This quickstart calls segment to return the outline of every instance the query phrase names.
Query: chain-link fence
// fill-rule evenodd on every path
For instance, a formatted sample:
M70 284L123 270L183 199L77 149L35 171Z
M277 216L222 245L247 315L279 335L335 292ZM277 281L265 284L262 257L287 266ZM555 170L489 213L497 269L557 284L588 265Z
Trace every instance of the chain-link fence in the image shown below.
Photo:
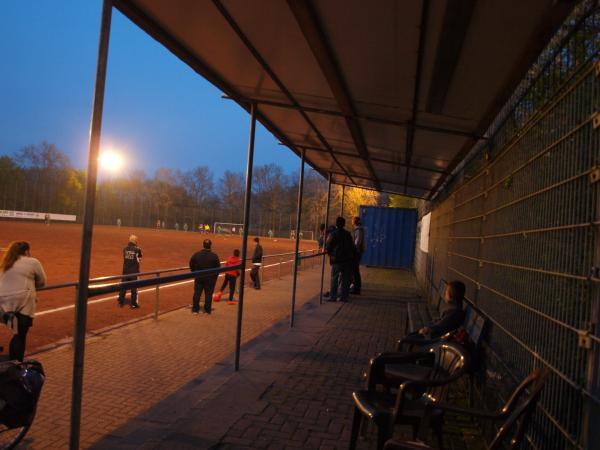
M537 366L549 367L553 374L545 390L528 437L531 448L599 448L600 384L598 380L600 332L597 326L600 254L598 234L600 223L600 61L600 14L597 2L583 1L576 9L530 71L490 129L488 141L478 147L433 205L428 254L418 254L416 270L422 285L435 287L440 279L459 279L467 285L467 299L487 317L485 384L501 394Z

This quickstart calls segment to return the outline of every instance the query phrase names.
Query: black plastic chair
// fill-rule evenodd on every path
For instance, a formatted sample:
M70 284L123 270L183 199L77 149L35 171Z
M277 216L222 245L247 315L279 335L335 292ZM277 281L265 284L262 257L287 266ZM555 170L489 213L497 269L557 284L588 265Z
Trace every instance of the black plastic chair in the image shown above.
M384 353L371 360L367 386L367 390L355 391L352 395L355 407L349 450L355 449L363 415L378 427L377 449L382 449L385 442L392 437L394 425L398 423L411 424L413 431L413 437L417 436L423 419L428 416L432 406L446 398L449 383L458 379L467 371L469 358L467 353L459 344L443 343L431 347L424 352L406 353ZM390 364L414 364L425 359L431 359L433 363L426 378L402 382L396 394L390 392L391 388L387 373L386 366ZM441 429L434 430L441 438ZM384 391L377 390L378 386L384 387ZM411 398L407 397L410 392Z
M504 424L500 427L491 443L486 449L491 450L498 450L506 448L513 450L519 450L545 383L549 374L549 370L534 370L515 390L504 406L499 411L491 412L482 410L462 408L440 404L433 406L429 411L436 420L441 416L436 413L449 411L482 419L499 420L504 420ZM408 441L402 441L391 438L384 446L384 450L429 450L434 449L422 442Z

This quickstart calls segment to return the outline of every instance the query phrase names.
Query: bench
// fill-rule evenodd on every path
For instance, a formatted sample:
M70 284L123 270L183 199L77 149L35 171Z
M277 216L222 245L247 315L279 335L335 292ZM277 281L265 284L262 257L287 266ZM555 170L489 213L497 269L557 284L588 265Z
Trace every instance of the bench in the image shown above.
M418 302L410 302L407 306L407 316L405 328L405 334L416 331L439 318L439 309L447 284L445 280L441 278L437 292L438 294L435 306L430 305L429 302L420 301Z
M462 343L468 349L471 359L471 363L469 373L469 400L470 406L473 406L474 398L474 376L479 367L480 348L486 324L486 319L481 315L477 311L474 307L465 303L465 317L462 326L458 329L464 331L468 337L467 342ZM408 335L397 341L397 346L396 350L399 352L406 351L416 351L424 346L446 341L450 341L458 337L457 331L453 331L434 339L427 339ZM440 287L442 286L442 282L440 282Z
M479 314L471 305L466 304L464 309L465 313L465 317L461 327L467 334L474 351L478 351L481 341L486 321L484 317ZM419 346L429 345L441 341L448 341L454 336L456 332L450 332L438 338L432 339L415 338L414 336L407 336L397 341L397 351L402 351L404 346Z

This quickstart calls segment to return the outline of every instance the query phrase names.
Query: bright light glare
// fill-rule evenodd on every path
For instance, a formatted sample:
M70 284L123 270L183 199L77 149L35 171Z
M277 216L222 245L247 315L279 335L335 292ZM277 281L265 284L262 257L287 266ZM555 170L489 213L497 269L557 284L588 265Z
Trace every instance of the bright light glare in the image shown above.
M99 163L101 168L111 173L115 173L119 171L122 167L124 163L124 160L121 154L111 150L108 150L101 153L99 157Z

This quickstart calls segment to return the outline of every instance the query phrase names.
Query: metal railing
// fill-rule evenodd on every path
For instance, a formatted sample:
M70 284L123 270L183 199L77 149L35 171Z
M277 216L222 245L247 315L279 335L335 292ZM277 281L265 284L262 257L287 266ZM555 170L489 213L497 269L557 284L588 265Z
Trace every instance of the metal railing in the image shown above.
M96 297L107 294L115 293L133 288L141 288L155 286L155 294L153 314L156 321L160 313L160 286L181 282L191 282L200 275L207 275L242 269L242 264L235 266L224 266L217 268L193 272L189 272L189 266L185 266L153 270L124 275L113 275L91 278L88 287L88 298ZM266 269L277 268L277 278L282 279L282 267L287 264L293 265L294 259L283 259L295 255L294 251L276 254L265 255L262 261L276 259L277 263L262 265L263 274ZM75 288L75 298L79 287L78 282L66 282L49 285L36 290L41 291L49 291L58 289ZM299 260L308 260L322 255L317 249L299 251ZM73 308L73 304L36 312L37 317ZM106 283L115 280L121 280L125 277L140 277L153 276L151 278L113 283ZM91 304L106 301L113 297L104 298L87 302ZM163 275L183 271L187 273L172 275ZM246 273L252 269L247 267ZM251 257L246 259L251 262ZM226 262L221 260L221 264Z

